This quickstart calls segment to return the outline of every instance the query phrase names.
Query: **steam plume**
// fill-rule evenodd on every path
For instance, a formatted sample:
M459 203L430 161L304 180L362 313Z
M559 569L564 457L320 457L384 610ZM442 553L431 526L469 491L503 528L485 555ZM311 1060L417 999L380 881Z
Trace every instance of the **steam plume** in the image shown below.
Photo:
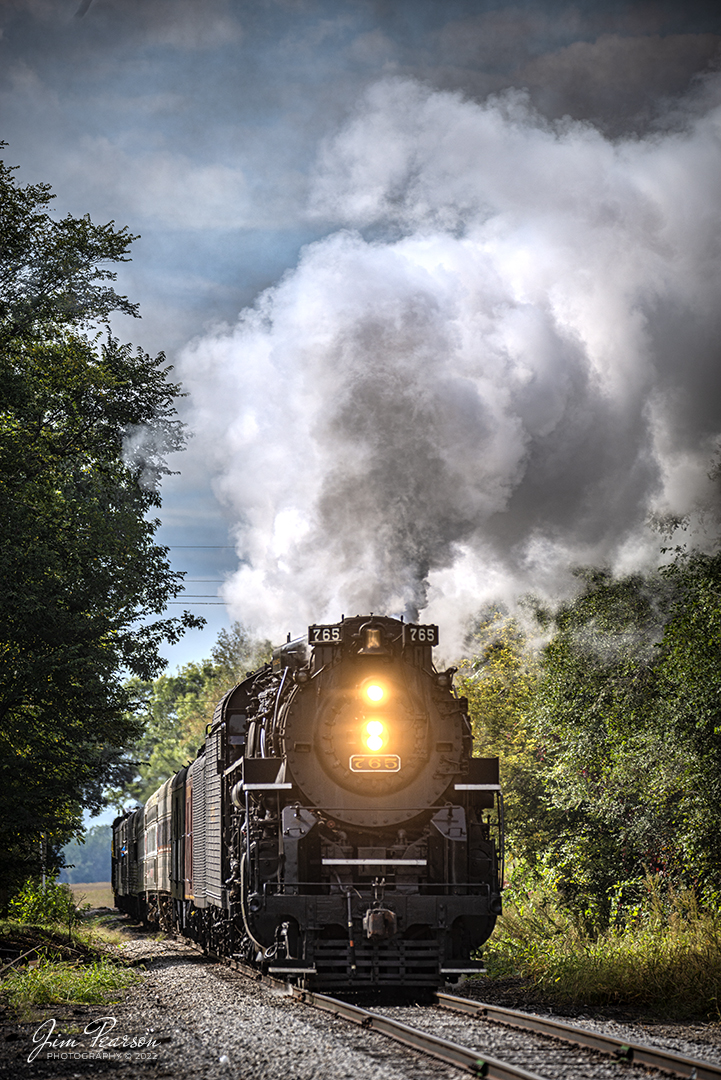
M675 106L673 128L612 142L587 123L543 121L515 91L482 105L405 80L382 81L370 90L345 128L321 149L311 212L329 224L329 236L305 249L296 268L240 315L236 326L207 336L185 351L182 374L192 391L200 447L215 460L218 493L235 515L241 567L224 589L233 613L272 633L369 609L448 619L450 610L465 614L497 594L562 588L572 563L607 560L624 569L643 563L655 546L644 524L649 512L685 514L707 495L707 471L721 427L719 344L721 313L721 79L711 76L703 87L703 107Z

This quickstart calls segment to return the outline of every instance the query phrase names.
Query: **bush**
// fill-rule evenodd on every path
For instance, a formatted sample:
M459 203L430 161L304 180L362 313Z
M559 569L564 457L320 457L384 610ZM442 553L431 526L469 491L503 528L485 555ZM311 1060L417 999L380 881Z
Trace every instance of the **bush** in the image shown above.
M531 978L540 989L564 1001L581 1005L630 1004L675 1017L721 1016L721 916L717 911L700 909L692 891L663 893L657 878L647 878L645 898L629 912L624 922L594 933L557 904L557 900L547 888L510 890L506 908L485 956L490 976L518 974Z
M43 924L60 924L71 926L78 921L79 917L71 890L66 884L58 884L54 882L46 882L44 886L38 879L30 879L9 903L9 917L24 923Z

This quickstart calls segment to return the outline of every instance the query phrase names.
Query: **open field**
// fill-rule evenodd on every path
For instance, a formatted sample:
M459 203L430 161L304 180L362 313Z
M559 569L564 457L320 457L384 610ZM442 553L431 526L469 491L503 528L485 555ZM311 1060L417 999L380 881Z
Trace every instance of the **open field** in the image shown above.
M110 882L92 882L90 883L78 883L70 885L76 904L81 906L87 903L93 908L106 907L114 908L114 899Z

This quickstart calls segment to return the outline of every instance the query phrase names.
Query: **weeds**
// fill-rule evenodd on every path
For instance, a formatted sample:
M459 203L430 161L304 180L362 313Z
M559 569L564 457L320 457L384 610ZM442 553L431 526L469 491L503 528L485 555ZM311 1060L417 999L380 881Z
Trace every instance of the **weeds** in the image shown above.
M2 996L9 1006L25 1017L34 1007L70 1003L101 1004L139 979L139 975L113 957L111 947L121 947L125 940L119 932L106 925L102 916L91 919L83 918L68 887L52 883L42 886L36 881L29 881L9 904L11 918L0 921L0 940L18 952L17 963L5 965L2 975Z
M35 965L7 974L3 982L3 994L12 1008L16 1009L21 1016L26 1016L37 1006L74 1003L97 1004L109 1003L118 992L127 988L141 978L137 972L114 964L104 957L89 964L61 962L43 956Z
M561 909L552 893L519 889L511 899L486 952L488 970L491 976L518 974L531 978L540 989L567 1002L588 1005L622 1004L643 1007L671 1017L721 1016L721 914L700 909L692 892L661 894L657 879L648 878L646 900L636 906L617 926L592 932Z
M76 938L86 941L89 946L100 945L112 945L123 949L127 943L127 937L120 931L106 924L107 916L100 916L84 922L75 931Z

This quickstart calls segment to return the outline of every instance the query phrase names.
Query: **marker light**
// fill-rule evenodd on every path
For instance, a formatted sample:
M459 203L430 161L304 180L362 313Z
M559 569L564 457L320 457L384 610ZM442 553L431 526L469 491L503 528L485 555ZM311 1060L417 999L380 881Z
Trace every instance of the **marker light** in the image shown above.
M365 687L365 694L368 699L374 703L378 703L384 698L385 694L383 687L376 683L371 683Z
M368 749L372 752L377 752L381 750L387 741L385 726L381 721L376 720L372 720L366 723L364 730L363 740Z

